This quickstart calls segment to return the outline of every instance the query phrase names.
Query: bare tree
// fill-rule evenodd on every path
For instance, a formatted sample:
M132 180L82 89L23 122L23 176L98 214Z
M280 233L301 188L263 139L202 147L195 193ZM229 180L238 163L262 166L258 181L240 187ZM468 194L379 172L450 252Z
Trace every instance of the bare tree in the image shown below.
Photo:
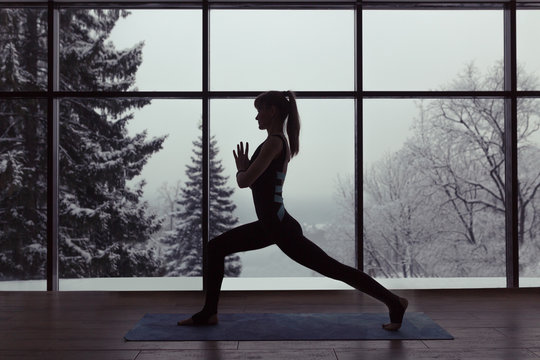
M413 134L399 151L388 155L364 171L364 225L363 232L366 270L372 275L389 277L442 276L500 276L504 275L505 243L505 186L504 101L500 99L479 98L447 99L423 101L418 103L419 115L413 122ZM537 195L540 187L540 169L537 165L540 154L540 108L538 100L522 99L518 105L518 165L519 183L518 196L519 234L522 274L539 274L540 270L537 260L540 249L537 239L540 234L540 200ZM498 64L483 75L471 64L458 76L448 90L503 89L502 64ZM538 87L538 78L519 70L521 85L528 88ZM349 190L339 182L337 192L345 203L354 192L352 185ZM354 202L349 201L352 214Z
M428 185L444 199L440 206L445 208L451 228L445 229L456 236L451 239L456 243L454 254L462 260L456 272L466 275L504 275L504 235L506 204L505 180L504 103L503 99L475 98L460 99L443 99L419 104L419 116L414 125L414 137L407 142L407 149L414 155L415 167L428 179ZM518 105L518 173L519 177L518 198L518 236L521 252L524 256L521 265L532 264L534 259L527 259L528 252L540 253L540 248L533 249L539 227L538 198L537 194L540 187L540 171L537 165L540 150L532 139L539 136L540 122L538 103L531 99L521 99ZM451 89L502 89L502 64L497 64L482 77L474 66L470 65L456 78ZM537 78L520 70L519 75L528 88L538 86Z
M478 236L492 236L475 230L480 224L476 215L489 213L498 225L504 225L505 204L504 125L504 102L500 99L468 98L466 99L443 99L419 105L420 116L415 125L415 138L408 142L408 147L415 156L417 166L430 180L432 185L440 189L445 194L449 206L453 209L463 228L462 236L469 244L480 245L485 241ZM518 105L518 144L520 185L518 190L519 220L518 238L521 245L526 241L527 229L532 227L534 222L528 220L537 217L534 210L534 200L540 186L540 172L533 162L538 159L538 147L530 143L529 138L539 131L540 125L539 117L540 111L532 99L522 99ZM499 64L490 70L485 77L480 77L477 70L471 65L457 78L453 85L454 89L467 88L471 89L485 88L494 89L502 87L502 65ZM538 82L536 78L521 71L520 78L530 84Z
M426 194L422 177L411 165L410 154L405 151L402 151L388 155L368 169L364 171L364 244L366 271L373 275L379 275L387 277L421 277L432 276L422 260L422 256L425 244L430 242L433 235L434 214L430 208L429 194Z
M357 266L356 249L355 226L355 195L353 177L350 175L342 175L338 174L335 179L335 183L333 198L338 206L338 210L335 217L331 222L328 230L324 232L324 245L331 256L346 264L353 266Z
M166 210L166 215L169 220L169 229L171 232L174 228L175 205L180 198L181 190L181 180L177 180L177 182L173 185L169 186L167 182L163 182L158 190L159 198L163 203Z

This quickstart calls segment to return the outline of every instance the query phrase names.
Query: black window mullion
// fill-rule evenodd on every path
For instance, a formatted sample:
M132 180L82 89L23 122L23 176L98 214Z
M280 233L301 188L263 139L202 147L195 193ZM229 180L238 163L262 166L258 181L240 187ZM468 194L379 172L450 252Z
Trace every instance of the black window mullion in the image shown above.
M59 163L59 134L58 101L54 96L54 91L58 89L58 78L59 22L57 10L54 9L54 2L49 0L48 5L48 28L47 41L48 60L47 111L47 291L59 291L58 256L58 225Z
M364 255L363 250L364 246L363 227L363 136L363 96L361 95L363 90L363 67L362 36L363 32L362 27L362 7L359 2L355 9L355 97L355 191L355 202L354 206L355 216L355 237L356 267L360 270L364 271Z
M511 288L515 288L519 287L519 262L518 229L518 210L517 197L518 193L517 152L517 68L516 35L516 1L512 0L512 2L506 5L504 12L504 91L509 92L509 96L505 97L505 116L504 120L505 136L504 142L505 148L505 206L506 210L505 214L506 242L506 271L507 287Z
M208 257L207 250L207 244L209 240L209 194L210 188L209 175L209 53L210 49L209 36L209 11L208 0L203 0L202 19L202 100L202 189L202 227L203 271L203 290L207 290L206 276L208 269L207 261Z

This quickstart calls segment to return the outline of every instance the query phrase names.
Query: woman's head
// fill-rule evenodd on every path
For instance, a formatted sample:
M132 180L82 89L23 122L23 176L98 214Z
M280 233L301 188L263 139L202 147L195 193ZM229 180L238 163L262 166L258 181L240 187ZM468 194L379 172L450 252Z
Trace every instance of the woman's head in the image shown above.
M291 157L297 154L299 150L299 135L300 127L299 116L296 104L294 92L290 91L281 92L279 91L269 91L258 95L254 102L255 108L260 112L271 112L275 117L274 121L278 121L282 129L286 119L287 121L287 133L289 140L291 152Z

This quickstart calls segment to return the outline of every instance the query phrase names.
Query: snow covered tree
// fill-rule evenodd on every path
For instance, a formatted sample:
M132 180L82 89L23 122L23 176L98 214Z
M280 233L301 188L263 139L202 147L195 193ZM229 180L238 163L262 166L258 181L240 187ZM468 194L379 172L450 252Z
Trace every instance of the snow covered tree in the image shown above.
M26 8L6 8L0 10L0 49L0 89L6 91L20 91L45 90L47 86L47 51L46 47L47 27L47 14L46 10Z
M441 220L433 210L430 196L425 189L425 180L412 165L411 154L403 150L393 154L389 154L364 172L364 256L366 272L375 276L394 277L428 277L432 275L425 263L423 257L426 246L430 247L434 233L437 231L437 222Z
M94 99L73 99L61 102L60 112L61 154L60 166L61 180L60 213L60 264L61 276L68 277L151 276L159 269L159 262L153 250L144 247L151 234L159 229L160 224L155 215L148 214L148 203L141 201L144 181L131 190L126 183L139 174L151 155L161 149L164 137L148 140L145 131L132 137L127 134L126 124L134 117L131 110L141 108L150 103L148 99L127 98L117 99L98 98ZM126 17L129 12L118 10L89 10L67 9L61 11L60 20L61 52L60 56L61 86L69 90L114 91L134 90L135 74L142 61L142 42L127 50L117 50L111 42L106 40L120 16Z
M420 106L421 116L416 123L416 137L409 143L409 147L417 156L417 168L430 178L431 187L443 194L456 225L455 232L463 244L462 249L468 247L466 254L456 254L470 259L467 270L475 269L476 275L503 275L505 254L504 230L506 206L504 147L504 102L499 99L444 99L429 103L426 107ZM522 255L536 235L539 223L537 207L540 184L540 173L537 167L539 148L533 139L537 136L540 129L540 111L534 99L523 98L519 100L517 133L518 145L518 174L519 178L518 197L518 238ZM499 63L482 76L474 66L470 65L452 84L452 89L473 88L502 88L503 66ZM537 88L538 78L518 67L522 87Z
M141 201L143 182L134 189L129 188L126 182L139 174L149 157L161 148L163 138L147 140L145 132L129 137L125 125L134 115L129 111L149 104L149 99L103 99L64 99L60 101L60 271L61 277L86 277L152 275L160 267L153 251L145 246L150 234L160 227L159 221L147 212L147 204ZM0 277L7 279L21 279L44 278L46 255L46 120L44 103L37 101L11 100L0 103ZM116 50L113 44L106 40L119 17L128 15L126 11L66 9L60 11L60 82L62 90L121 91L133 88L136 71L141 62L142 42L127 50ZM0 88L11 90L45 89L46 69L46 12L29 9L2 9L0 13L1 32L0 37Z
M174 214L177 220L176 228L163 240L169 247L166 253L166 272L168 276L202 276L202 158L202 138L199 139L193 142L194 147L191 159L192 163L186 166L187 179L181 191L181 198L177 203L177 209ZM209 160L210 174L210 228L209 235L211 239L232 228L239 220L233 215L236 205L229 199L235 190L226 186L228 177L223 175L224 168L217 156L219 152L216 139L213 135L210 140ZM225 258L225 275L233 277L239 276L241 269L240 257L234 254Z
M46 102L41 100L3 99L0 102L0 279L41 279L45 278L46 244L47 173L46 134ZM46 88L46 11L37 9L21 8L19 9L0 9L0 89L7 91L21 91L42 90Z
M457 99L453 98L420 102L419 117L413 121L413 135L398 152L378 162L364 174L364 240L368 266L382 276L503 276L505 267L505 192L504 103L501 99L473 98ZM518 210L519 214L518 235L523 273L538 274L537 257L540 250L536 240L540 233L540 219L538 190L540 186L540 174L537 165L540 148L534 141L540 129L540 110L533 99L521 99L518 105ZM482 77L474 66L467 66L464 72L457 76L449 90L492 88L502 88L502 64L497 64ZM527 83L526 88L534 88L537 81L535 77L520 70L520 79ZM416 271L404 271L415 262L418 266ZM396 260L400 262L401 271L396 266ZM384 259L383 263L369 260Z

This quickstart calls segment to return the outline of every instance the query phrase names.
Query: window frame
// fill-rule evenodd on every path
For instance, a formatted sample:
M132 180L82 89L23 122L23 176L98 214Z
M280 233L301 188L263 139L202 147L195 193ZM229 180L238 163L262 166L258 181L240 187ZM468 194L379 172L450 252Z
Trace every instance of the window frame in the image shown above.
M202 240L204 245L208 242L209 226L209 108L211 99L230 99L253 98L263 91L209 91L209 60L210 28L209 17L211 9L228 9L232 10L251 9L280 9L289 10L302 9L339 10L348 9L355 12L355 48L354 91L297 91L297 98L316 98L355 99L355 215L356 261L358 269L363 269L362 209L363 205L362 152L363 99L390 99L411 98L415 99L481 97L499 98L505 101L505 129L506 245L506 287L519 288L518 227L517 195L518 191L517 156L517 103L520 98L540 97L540 91L517 91L516 14L517 9L540 9L540 2L524 0L460 0L452 1L420 0L374 0L364 1L342 0L333 1L283 0L274 1L258 0L206 0L194 1L162 0L155 2L144 0L109 1L105 0L79 1L32 0L6 1L1 0L0 8L27 7L48 8L48 33L47 38L48 60L48 83L46 91L30 91L26 92L0 91L1 98L46 99L48 128L47 137L48 150L47 267L47 291L59 291L58 250L59 138L59 100L65 98L118 98L129 97L189 99L202 100L203 188L203 199ZM59 91L59 8L77 8L173 9L202 9L202 91L87 92ZM499 91L364 91L362 87L362 13L364 9L375 10L403 9L456 10L499 9L503 11L504 61L504 89ZM203 246L203 272L207 272L206 257L206 246ZM203 282L203 289L208 285Z

